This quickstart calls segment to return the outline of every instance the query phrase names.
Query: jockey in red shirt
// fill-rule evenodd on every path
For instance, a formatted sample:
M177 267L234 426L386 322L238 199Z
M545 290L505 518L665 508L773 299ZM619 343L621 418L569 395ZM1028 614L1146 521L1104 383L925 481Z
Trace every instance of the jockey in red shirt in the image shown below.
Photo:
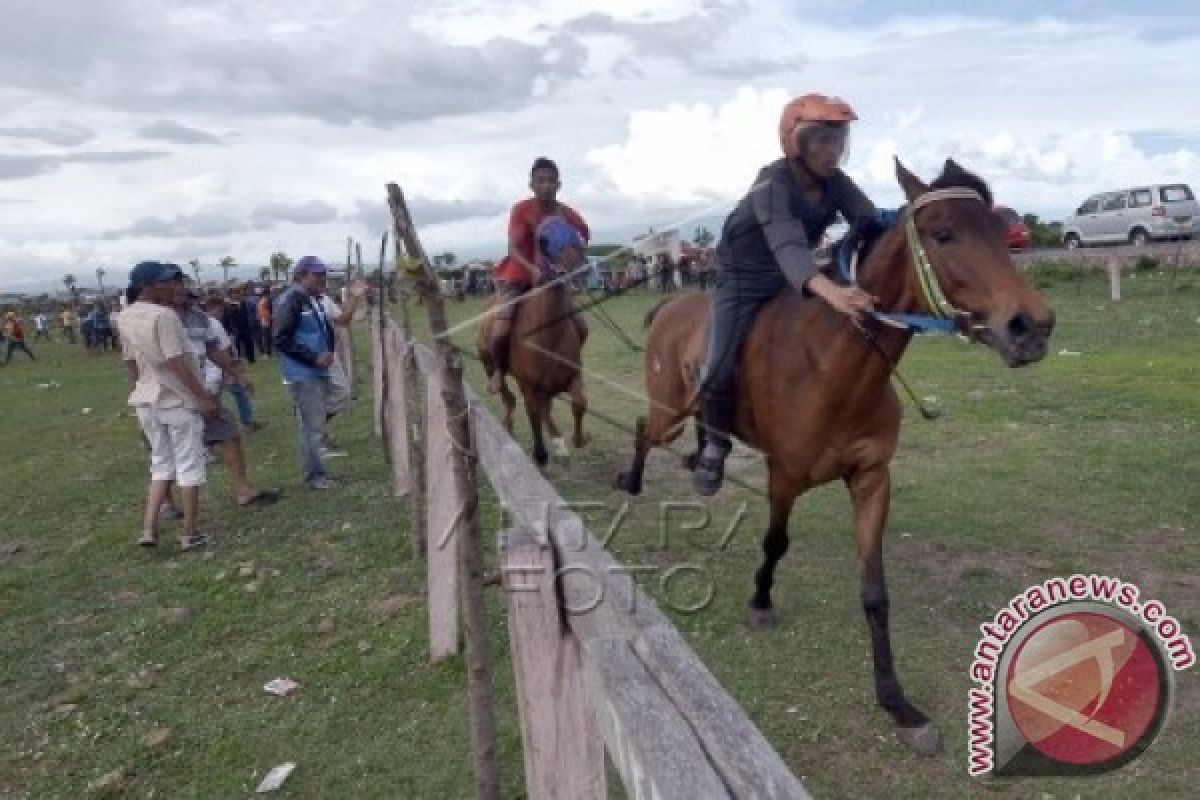
M500 392L507 371L511 329L517 303L522 295L539 282L542 272L536 265L536 232L542 221L551 216L561 216L577 229L585 242L591 237L586 223L578 212L557 200L557 193L561 186L557 165L548 158L537 158L531 169L530 188L535 196L516 203L511 210L508 235L508 254L494 269L495 291L490 347L495 368L487 386L490 393ZM587 338L587 328L582 316L576 312L571 316L578 329L581 343Z

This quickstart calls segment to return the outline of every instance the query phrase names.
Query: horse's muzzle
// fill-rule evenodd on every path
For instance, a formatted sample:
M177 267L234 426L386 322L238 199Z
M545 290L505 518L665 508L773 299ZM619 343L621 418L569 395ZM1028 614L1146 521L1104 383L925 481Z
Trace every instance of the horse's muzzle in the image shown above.
M1047 311L1047 316L1042 319L1036 319L1031 315L1022 311L1013 315L1000 326L998 331L994 325L983 326L979 334L979 339L997 351L1009 367L1018 367L1037 362L1045 358L1049 339L1055 324L1055 318L1052 311Z

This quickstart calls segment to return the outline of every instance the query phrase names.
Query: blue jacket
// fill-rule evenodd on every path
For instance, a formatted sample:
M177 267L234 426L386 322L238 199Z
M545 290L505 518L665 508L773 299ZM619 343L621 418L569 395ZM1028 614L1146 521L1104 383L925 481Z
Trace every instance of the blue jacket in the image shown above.
M288 382L298 382L328 377L328 369L317 365L317 358L320 354L334 352L335 335L332 324L325 315L318 313L316 301L298 286L292 286L277 299L273 311L272 337L275 347L281 355L280 364L284 380Z

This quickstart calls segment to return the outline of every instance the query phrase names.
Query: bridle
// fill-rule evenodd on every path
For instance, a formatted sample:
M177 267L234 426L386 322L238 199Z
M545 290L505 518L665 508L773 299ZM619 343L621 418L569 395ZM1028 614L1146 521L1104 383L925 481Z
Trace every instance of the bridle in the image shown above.
M869 315L886 325L918 333L957 333L972 341L976 340L978 331L983 327L974 321L974 315L956 307L947 299L916 228L915 217L919 210L937 201L957 199L966 199L984 202L982 195L972 189L961 186L929 191L914 200L903 215L906 241L913 270L927 313L890 312L872 311ZM838 265L843 277L857 287L857 254L843 251L838 252Z

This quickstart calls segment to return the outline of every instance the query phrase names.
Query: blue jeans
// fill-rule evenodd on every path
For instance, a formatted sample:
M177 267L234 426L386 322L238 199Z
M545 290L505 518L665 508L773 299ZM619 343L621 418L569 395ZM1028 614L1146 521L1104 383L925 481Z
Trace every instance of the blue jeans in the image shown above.
M299 441L303 478L306 484L328 477L320 454L321 440L327 416L326 404L328 378L318 378L289 383L288 388L294 403L299 424Z
M240 423L244 427L252 425L254 421L254 410L248 393L245 387L237 383L231 383L228 388L235 401L237 408Z

